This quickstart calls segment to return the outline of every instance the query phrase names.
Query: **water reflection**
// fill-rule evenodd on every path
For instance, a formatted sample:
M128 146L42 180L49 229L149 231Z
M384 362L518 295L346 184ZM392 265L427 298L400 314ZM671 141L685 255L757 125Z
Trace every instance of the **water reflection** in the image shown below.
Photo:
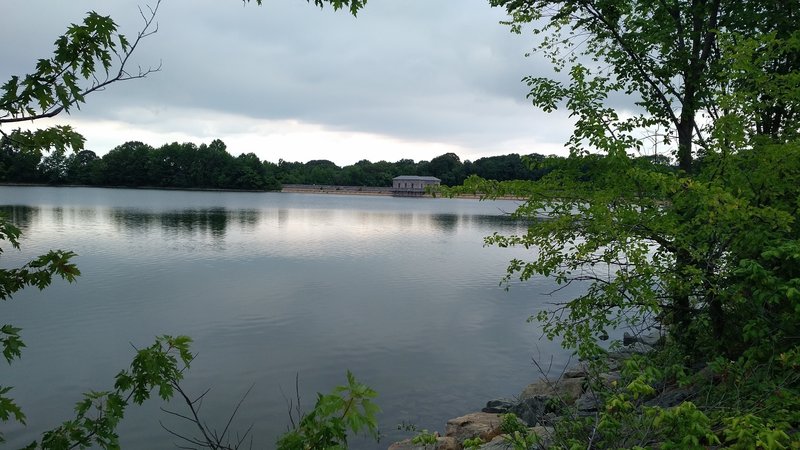
M490 227L497 230L507 231L519 228L525 223L507 216L472 215L462 214L432 214L381 212L326 210L319 209L305 210L298 209L230 210L222 208L208 208L160 212L125 210L117 209L109 211L108 217L118 231L127 233L136 232L146 233L158 229L168 233L178 233L184 235L209 235L215 238L224 238L228 233L230 227L235 225L239 231L252 232L267 223L272 223L289 233L305 233L302 228L310 226L317 231L330 227L335 231L343 225L356 225L362 234L370 230L387 230L392 229L421 232L427 231L452 233L465 226L481 228ZM53 211L55 221L62 224L64 211L56 207ZM78 215L84 220L90 220L93 215L82 209Z
M41 207L18 206L16 205L12 206L0 206L0 213L13 224L25 232L37 218L41 212Z
M59 227L62 227L64 224L64 208L60 207L53 207L51 211L52 213L52 217L53 223Z
M220 404L207 407L210 422L226 421L231 399L241 396L240 387L256 383L258 391L240 410L241 423L253 423L257 445L268 448L287 423L281 388L292 390L296 373L301 373L302 393L312 399L314 392L329 392L348 369L380 392L381 426L389 441L408 436L391 433L403 419L429 429L441 427L441 419L479 408L489 398L512 396L537 376L528 362L540 334L523 320L541 308L542 294L555 289L550 285L514 286L508 293L498 286L510 258L532 256L523 249L484 248L482 238L494 231L517 234L527 224L503 215L496 205L471 201L225 193L193 193L115 190L0 189L0 198L27 199L28 207L2 207L15 222L32 230L24 249L38 255L47 249L65 247L76 252L83 275L77 284L56 283L45 291L25 290L17 301L2 306L24 328L40 327L28 342L32 350L21 364L14 364L14 382L20 398L27 398L32 426L8 437L11 449L26 445L37 425L64 419L54 406L70 411L76 391L107 385L110 370L130 364L129 342L146 346L155 334L187 334L194 338L199 357L185 380L194 392L213 387ZM169 437L159 433L157 407L154 414L128 417L121 432L129 448L160 448ZM76 356L75 349L87 349L88 356ZM377 448L354 444L353 449Z
M255 229L259 222L259 215L257 211L253 209L244 209L235 211L236 219L237 224L241 227L241 229L246 231L250 231Z
M229 211L223 208L212 208L208 209L190 209L177 211L159 212L135 211L118 209L110 210L108 216L117 229L126 233L136 232L147 233L157 228L169 234L188 235L209 235L215 238L221 238L225 237L229 224L239 224L242 228L252 230L258 225L259 217L256 211L251 210Z
M509 215L490 216L488 215L473 215L466 218L470 225L480 227L490 227L493 229L507 229L518 228L522 226L526 226L529 222L525 219L521 219L515 218Z
M97 209L93 208L88 208L82 207L80 208L75 208L70 210L71 218L86 222L91 222L96 221L97 217Z
M438 230L451 232L455 231L455 230L459 223L460 219L459 215L445 214L441 214L432 216L432 221Z

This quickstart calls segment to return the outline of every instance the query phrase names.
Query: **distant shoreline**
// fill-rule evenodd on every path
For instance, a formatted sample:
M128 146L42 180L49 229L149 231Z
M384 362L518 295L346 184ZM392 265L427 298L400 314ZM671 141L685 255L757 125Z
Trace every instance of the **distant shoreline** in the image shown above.
M205 188L187 188L142 186L138 187L126 186L67 185L53 185L41 183L14 183L0 182L0 186L21 187L48 187L71 188L93 188L152 190L175 191L220 192L276 193L318 194L368 196L400 197L417 198L436 198L442 196L435 196L427 193L414 196L396 196L390 187L347 186L327 185L286 185L280 190L272 190L268 191L256 190ZM473 194L458 194L453 198L466 199L481 199L481 195ZM526 200L512 197L503 197L499 200Z
M281 192L294 193L310 193L333 194L358 195L381 195L383 196L392 195L391 187L348 186L332 185L309 185L287 184L282 187Z
M198 188L184 187L186 188L172 187L144 186L111 186L64 184L58 184L58 185L42 183L26 183L0 182L0 186L21 187L44 187L67 188L93 188L116 189L152 190L175 191L191 191L214 192L282 192L275 190L270 191L258 190L232 189L210 188Z
M94 188L117 189L153 190L174 191L224 192L282 193L328 194L355 195L392 196L393 192L391 187L349 186L327 185L284 185L281 190L259 190L187 187L136 186L112 186L61 184L57 185L42 183L30 183L0 182L0 186L21 187L46 187L69 188ZM425 194L424 197L433 197L429 194Z

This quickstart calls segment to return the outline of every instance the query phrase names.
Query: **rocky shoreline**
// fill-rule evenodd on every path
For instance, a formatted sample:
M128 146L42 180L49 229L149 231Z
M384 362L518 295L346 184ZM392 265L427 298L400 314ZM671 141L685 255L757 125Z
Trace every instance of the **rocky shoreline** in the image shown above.
M567 369L555 380L543 378L525 387L517 398L511 399L506 398L490 400L482 410L448 420L445 425L444 434L434 433L427 444L411 438L391 444L387 450L462 450L466 441L478 438L485 443L475 448L482 450L494 450L509 449L508 436L502 429L503 414L514 413L524 424L530 433L539 437L539 448L548 448L553 441L555 423L576 417L595 416L601 407L600 401L590 387L600 384L613 387L621 380L620 369L624 361L633 355L648 353L663 342L665 332L659 327L653 327L636 336L625 333L621 349L606 354L604 364L607 370L601 373L592 373L589 363L581 362ZM649 406L673 407L692 396L692 389L663 386L656 395L645 403Z

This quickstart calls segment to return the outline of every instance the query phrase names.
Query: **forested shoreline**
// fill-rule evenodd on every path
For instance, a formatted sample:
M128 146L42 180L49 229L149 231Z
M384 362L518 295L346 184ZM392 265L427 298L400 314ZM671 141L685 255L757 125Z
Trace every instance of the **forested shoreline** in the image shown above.
M283 185L314 185L390 187L394 177L402 175L434 176L440 178L445 186L457 186L473 175L486 179L499 181L522 180L538 180L564 163L565 158L534 153L522 156L515 153L463 161L455 153L447 153L425 161L402 159L395 162L362 160L352 165L339 166L327 159L298 162L280 161L276 163L260 159L252 152L234 156L229 153L224 142L217 139L208 144L181 143L173 142L157 148L138 141L130 141L118 146L101 156L90 150L81 150L74 153L56 149L49 152L26 150L24 146L16 145L13 136L0 138L0 183L13 184L74 185L85 186L268 191L281 189ZM667 168L670 159L663 157L642 158ZM590 175L592 169L587 165L585 172Z

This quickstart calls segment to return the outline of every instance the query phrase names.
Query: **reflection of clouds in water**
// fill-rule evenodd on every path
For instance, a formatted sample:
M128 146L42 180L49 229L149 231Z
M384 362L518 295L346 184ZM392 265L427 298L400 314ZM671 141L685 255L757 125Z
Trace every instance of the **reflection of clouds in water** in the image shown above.
M91 386L108 381L95 379L107 367L128 364L127 342L145 345L158 333L193 335L200 355L190 375L200 377L197 388L205 390L213 379L223 400L239 396L235 388L257 382L265 391L279 383L291 387L298 371L306 392L327 391L348 368L381 392L384 427L391 427L412 412L436 419L454 408L465 410L489 398L512 395L535 375L525 373L537 331L524 320L541 306L541 292L554 289L537 279L506 292L498 286L510 258L532 256L523 249L484 248L482 238L493 231L516 232L526 225L503 216L494 205L470 201L373 199L315 196L111 191L99 189L86 195L104 193L114 200L51 201L38 208L15 210L28 223L33 245L76 250L83 275L75 285L52 285L44 296L36 290L22 293L40 302L12 302L13 314L46 327L26 362L46 369L31 371L29 378L82 371ZM282 430L286 412L279 391L274 398L250 402L241 410L242 421L255 423L260 436L271 436ZM40 410L49 411L54 404L73 405L59 379L53 379L51 391L28 395ZM91 356L81 359L63 356L75 348L91 349ZM54 205L60 209L62 228L54 230ZM226 420L214 414L227 408L209 408L210 421Z
M56 247L67 245L78 252L121 252L129 260L149 264L152 257L166 247L171 253L159 257L179 260L183 258L220 259L259 258L268 256L301 260L338 260L346 258L371 258L401 254L408 250L425 253L431 245L441 246L441 250L416 268L434 274L455 258L484 258L488 251L482 247L484 237L494 231L513 233L523 229L524 223L513 219L502 211L512 203L504 203L501 208L490 202L477 202L472 200L368 198L360 197L237 193L212 193L69 189L70 193L84 190L86 195L73 195L43 204L65 203L44 208L5 207L13 218L37 234L35 242ZM460 249L459 255L447 244L460 235L475 246ZM119 197L120 205L109 205L114 197ZM60 189L45 188L45 192L62 193ZM502 257L506 261L510 257L506 249ZM106 193L111 199L99 196L98 192ZM82 200L73 205L75 198Z

